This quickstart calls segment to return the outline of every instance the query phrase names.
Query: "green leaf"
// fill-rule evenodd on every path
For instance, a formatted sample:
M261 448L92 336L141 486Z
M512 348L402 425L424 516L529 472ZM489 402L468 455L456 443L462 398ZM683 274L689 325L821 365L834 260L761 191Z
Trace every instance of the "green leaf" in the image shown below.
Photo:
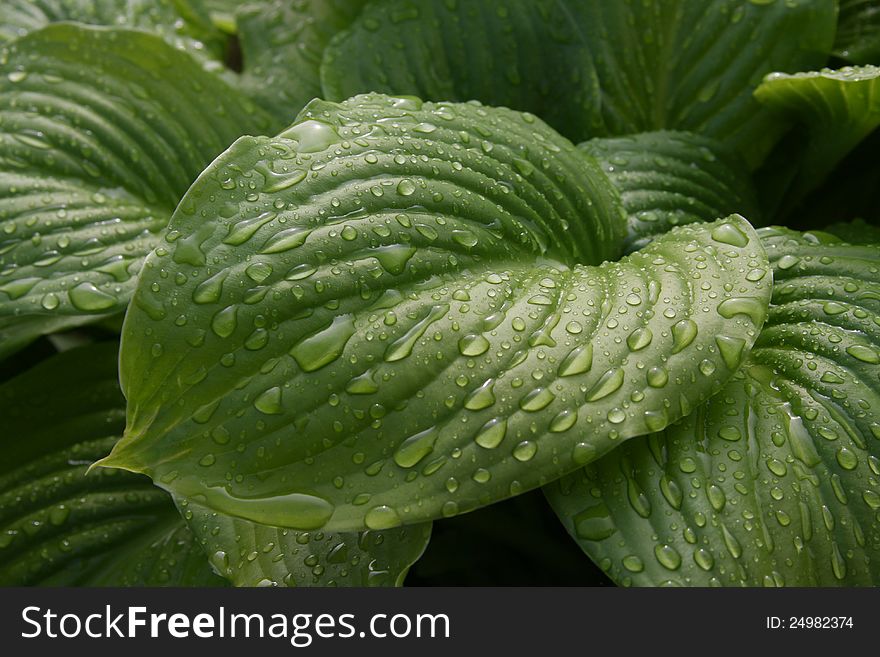
M841 0L838 27L834 48L834 54L854 64L880 64L880 3L876 0Z
M823 66L835 35L836 4L830 0L809 0L798 2L742 2L738 0L688 0L681 2L577 2L573 0L427 0L416 4L410 0L384 0L370 3L348 30L339 34L325 51L322 72L324 95L333 101L366 91L416 95L433 100L477 100L534 112L573 140L667 129L687 130L718 139L741 150L755 166L779 135L775 120L754 101L751 94L764 75L774 70L795 71Z
M333 35L350 24L365 5L367 0L308 0L293 2L286 0L266 0L261 2L248 2L238 7L235 16L244 67L239 83L262 107L271 113L275 120L273 126L276 131L290 124L307 102L321 95L320 68L322 53Z
M825 231L843 240L852 244L867 245L869 244L880 245L880 226L872 225L860 219L849 222L845 222L833 224L827 227Z
M192 58L148 33L58 23L15 40L3 53L0 74L0 203L0 352L6 352L41 334L125 310L144 256L155 247L177 202L203 167L241 133L266 127L268 119L240 94L200 68Z
M800 123L803 129L792 137L795 146L788 146L766 164L767 182L763 185L765 197L774 199L769 205L777 212L786 213L811 190L818 186L845 156L880 125L880 68L872 66L842 68L838 70L825 69L788 75L779 73L770 74L755 92L755 97L769 108Z
M146 478L119 471L101 470L85 475L91 462L106 455L124 428L124 402L116 378L116 344L102 343L61 353L0 386L0 411L4 428L0 444L4 457L0 466L0 585L217 585L223 582L213 574L167 495Z
M756 196L750 176L743 163L732 153L713 140L684 132L663 131L639 134L630 137L594 139L578 146L597 159L613 184L620 192L627 215L627 250L636 250L673 227L699 221L710 221L735 213L744 214L753 223L759 222Z
M121 371L129 409L126 436L102 464L149 473L160 486L220 511L258 522L304 530L351 531L385 529L463 512L546 483L633 436L667 425L712 393L732 374L763 321L771 289L765 256L749 224L742 218L679 228L622 261L589 266L617 255L623 225L616 193L595 162L532 116L473 104L430 103L371 95L336 104L315 101L296 124L274 139L242 138L206 170L181 203L196 213L175 212L166 246L149 256L124 326ZM194 268L183 259L198 244L205 266Z
M177 503L190 528L198 537L214 568L236 586L354 586L363 587L400 586L413 563L421 556L430 538L431 524L427 523L383 531L368 531L357 533L300 532L256 523L217 512L191 501L178 499Z
M207 64L212 57L218 60L222 58L223 46L220 36L212 26L207 12L200 0L4 0L0 10L0 43L17 38L55 22L76 22L90 25L137 29L154 33L161 36L172 45L203 59ZM219 68L219 61L212 67Z
M548 497L568 530L590 557L621 584L648 585L666 584L776 586L876 585L880 579L880 424L876 413L880 397L880 246L850 246L825 233L801 233L779 228L759 231L772 263L776 283L768 321L742 369L726 388L686 419L662 432L631 441L601 460L547 488Z

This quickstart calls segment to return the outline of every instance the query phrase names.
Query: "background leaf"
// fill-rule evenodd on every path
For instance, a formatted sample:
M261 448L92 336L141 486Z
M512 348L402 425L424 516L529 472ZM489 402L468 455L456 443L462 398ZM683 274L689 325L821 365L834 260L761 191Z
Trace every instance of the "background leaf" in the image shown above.
M108 453L124 426L124 402L116 380L116 344L101 343L62 353L0 385L0 413L5 427L0 441L3 457L0 467L0 585L107 585L118 586L183 585L204 586L224 583L214 575L166 493L157 488L145 477L119 471L101 470L86 475L89 464Z
M191 530L195 533L216 570L237 586L349 586L370 587L402 585L410 566L420 557L430 539L431 525L427 523L379 532L344 533L302 532L255 523L213 511L192 501L178 499L177 503Z
M874 585L880 577L880 427L873 412L880 402L880 246L849 246L826 234L772 229L760 231L773 265L776 282L768 321L738 377L696 412L665 431L631 441L591 466L547 488L548 497L568 530L590 556L618 583L641 585L680 584L694 586L733 585L805 586Z
M369 4L349 29L338 35L324 53L322 76L325 97L336 101L366 91L415 95L432 100L476 100L533 112L576 142L592 137L671 129L686 130L712 137L738 148L753 166L758 164L779 135L779 126L750 96L762 77L773 70L793 72L824 65L835 33L836 5L830 0L748 3L737 0L686 0L679 2L578 2L571 0L432 0L416 3L409 0L386 0Z
M701 221L710 221L735 213L743 214L754 224L761 222L756 196L750 175L738 157L713 140L687 132L661 131L634 135L629 137L595 139L582 143L579 147L597 159L611 181L618 189L627 214L627 237L625 243L628 251L637 250L675 226Z
M880 3L876 0L841 0L838 27L834 48L835 55L854 64L880 64Z
M868 224L863 220L855 220L851 222L832 224L826 228L826 232L830 233L846 242L863 245L868 244L880 245L880 226Z
M181 203L197 212L174 214L168 248L150 255L124 329L122 373L129 409L126 436L105 464L149 473L160 485L184 497L203 495L206 506L257 522L306 530L383 529L463 512L546 483L629 438L671 423L720 386L735 370L763 321L771 289L765 257L750 225L742 217L673 231L621 262L585 267L616 252L621 221L613 189L594 162L533 117L502 109L369 96L339 104L311 104L299 123L274 139L241 139L206 171ZM175 264L197 239L207 267L198 271ZM204 223L200 213L219 219Z
M217 60L212 67L218 68L223 55L224 45L220 35L212 26L206 9L200 0L4 0L0 10L0 42L14 39L57 22L76 22L90 25L137 29L160 35L173 46L187 51L203 60L207 66L211 59Z
M264 128L269 120L256 107L218 79L202 70L191 57L170 47L158 37L140 32L59 24L31 33L7 46L0 67L0 200L0 354L7 353L43 332L57 330L125 309L144 256L155 246L177 202L201 169L239 134Z
M791 75L773 73L754 91L757 99L779 113L800 122L802 129L791 135L765 164L759 176L766 211L783 217L810 191L817 187L845 156L880 125L880 67L865 66L798 73Z
M274 117L273 133L290 124L309 100L321 96L320 65L323 51L333 35L350 24L365 5L367 0L301 0L297 2L286 0L270 0L262 2L245 2L236 9L235 16L242 53L243 70L239 83L256 101Z

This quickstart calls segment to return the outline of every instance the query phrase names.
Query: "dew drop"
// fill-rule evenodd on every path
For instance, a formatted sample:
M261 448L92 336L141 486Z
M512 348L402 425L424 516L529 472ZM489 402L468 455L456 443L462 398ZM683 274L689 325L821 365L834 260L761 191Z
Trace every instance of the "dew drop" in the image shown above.
M329 326L302 340L290 350L290 354L305 373L315 371L333 362L341 356L346 345L355 332L354 319L349 313L335 317Z
M279 414L282 412L282 392L280 388L276 386L268 389L259 395L254 402L254 407L260 412L268 415Z
M73 306L80 310L91 312L108 310L117 305L117 298L100 290L93 284L88 282L84 282L69 290L68 295Z
M475 438L475 442L482 447L489 449L496 448L503 440L506 434L507 428L507 420L503 418L494 418L483 425L479 432Z
M385 505L381 505L371 508L364 517L364 522L369 529L378 530L390 529L401 525L401 520L396 510L389 506Z
M673 341L673 347L672 351L674 355L680 352L692 343L696 337L698 332L698 326L692 319L683 319L678 322L672 327Z
M398 448L393 455L393 459L398 466L405 468L410 468L414 466L424 459L428 454L432 452L439 433L436 427L432 427L428 429L415 434L406 439Z
M560 365L558 372L559 377L566 377L584 373L590 370L593 360L593 348L592 343L574 348Z
M602 375L590 391L586 394L586 401L591 402L597 401L610 395L619 389L622 385L624 381L624 371L620 368L615 368L607 371Z

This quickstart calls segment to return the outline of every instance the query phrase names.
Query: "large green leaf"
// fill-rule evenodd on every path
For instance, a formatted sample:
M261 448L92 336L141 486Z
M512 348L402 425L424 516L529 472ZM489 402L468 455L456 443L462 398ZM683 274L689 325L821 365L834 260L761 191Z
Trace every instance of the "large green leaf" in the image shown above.
M748 155L751 165L758 164L777 136L774 120L750 96L764 75L775 70L792 72L824 65L835 33L836 6L832 0L802 0L798 2L744 2L740 0L624 1L578 2L574 0L382 0L370 3L349 29L337 36L325 52L322 69L324 96L334 100L369 91L416 95L433 100L476 100L533 112L574 140L666 129L690 130L732 144Z
M313 98L321 96L320 65L324 49L334 34L350 24L365 5L367 0L265 0L261 2L245 2L235 10L235 21L242 50L243 70L239 81L242 86L261 106L270 111L275 120L274 127L276 131L291 123L305 104Z
M834 49L836 55L854 64L880 64L880 2L876 0L840 0L840 15Z
M548 495L558 514L585 551L619 583L641 585L852 585L875 584L880 580L880 369L880 246L850 246L827 234L768 229L760 232L773 265L775 285L768 321L740 373L725 389L686 419L663 432L631 441L589 467L548 487Z
M791 137L789 144L783 143L784 148L769 160L761 177L766 206L779 213L786 213L811 190L818 186L845 156L880 125L880 67L865 66L797 73L792 75L778 73L770 74L755 92L757 99L780 114L800 122L802 129Z
M217 510L257 522L306 530L345 531L386 528L457 514L546 483L631 437L671 423L721 386L736 368L764 320L771 282L762 247L743 218L678 228L622 261L589 266L619 253L623 220L615 191L596 163L531 115L472 104L432 103L371 95L336 104L315 101L296 124L274 139L242 138L202 174L172 219L166 243L148 258L123 330L122 377L129 406L127 434L104 464L149 473L159 485Z
M182 499L177 501L181 512L209 556L215 570L237 586L401 586L410 567L421 555L428 543L432 524L427 523L384 531L367 531L356 533L303 532L260 524L213 511L192 501Z
M169 496L143 477L119 471L101 470L85 475L90 463L106 455L124 428L124 402L116 378L116 344L104 343L61 353L0 386L0 415L3 419L3 432L0 443L4 458L0 464L0 585L221 585L177 513Z
M223 53L223 46L218 33L212 28L207 11L200 0L4 0L0 8L0 42L17 38L56 22L77 22L92 25L131 28L152 32L161 36L174 46L184 49L208 62L212 58L219 60ZM221 66L218 60L213 67Z
M152 35L134 31L56 24L15 40L0 56L0 326L0 354L9 352L37 335L124 310L132 292L143 258L157 243L177 202L204 166L242 133L264 128L269 121L251 102L199 67L195 60Z
M672 227L699 221L710 221L735 213L744 214L753 223L759 222L756 196L751 179L743 163L733 154L713 140L687 132L661 131L616 138L598 138L583 143L579 146L599 161L609 178L619 190L627 215L627 250L637 250Z

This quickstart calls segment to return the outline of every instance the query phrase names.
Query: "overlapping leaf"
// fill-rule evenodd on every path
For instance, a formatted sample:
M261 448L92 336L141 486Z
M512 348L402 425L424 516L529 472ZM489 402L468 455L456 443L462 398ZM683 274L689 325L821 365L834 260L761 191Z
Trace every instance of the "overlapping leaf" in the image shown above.
M200 0L4 0L0 10L0 42L14 39L57 22L77 22L91 25L137 29L158 34L176 47L187 50L207 63L211 57L217 61L213 68L218 68L223 54L223 45L219 35L211 25L207 11Z
M773 199L772 204L781 212L786 212L808 192L820 184L841 160L848 153L880 125L880 67L864 66L830 70L812 71L789 75L776 73L769 75L755 92L756 98L769 107L800 122L803 129L784 150L768 162L764 196Z
M235 10L235 18L242 51L244 69L239 82L246 91L271 113L275 120L273 132L289 125L307 102L321 96L320 65L323 52L333 35L350 24L366 4L366 0L301 0L297 2L286 0L269 0L261 2L245 2Z
M124 427L124 402L116 380L116 344L88 346L58 355L0 386L0 414L3 418L3 432L0 443L4 455L0 469L0 582L4 585L44 584L63 585L218 585L224 582L214 575L166 493L152 485L147 478L123 472L102 470L86 475L89 464L107 454Z
M757 165L778 136L773 119L761 110L750 94L764 75L772 71L796 71L823 66L834 37L836 9L832 0L808 0L797 2L741 2L737 0L687 0L680 2L583 2L552 0L384 0L370 3L348 30L338 35L325 52L322 72L324 95L333 101L366 91L416 95L433 100L476 100L533 112L573 139L668 129L690 130L732 144Z
M876 0L840 0L840 13L834 49L836 55L854 64L880 64L880 3Z
M549 497L566 526L587 553L619 583L640 585L681 584L702 586L721 585L874 585L880 577L880 432L876 411L880 398L880 247L847 245L826 234L770 229L760 232L771 259L776 280L770 314L757 343L737 377L690 417L665 431L629 442L593 465L547 488Z
M627 215L627 250L636 250L673 227L699 221L710 221L735 213L743 214L756 224L760 217L752 181L743 163L733 154L713 140L687 132L662 131L640 134L629 137L592 139L579 146L598 160L611 181L619 189Z
M428 543L432 524L427 523L384 531L367 531L356 533L303 532L264 525L216 512L186 499L177 501L181 512L205 549L215 570L237 586L353 586L372 587L401 585L410 567L421 555Z
M158 37L140 32L59 24L29 34L7 46L0 69L0 353L7 353L41 333L125 309L144 256L155 246L178 200L204 166L242 132L259 131L269 120L255 106Z
M731 376L764 319L771 283L763 248L742 218L677 229L623 261L590 267L619 253L623 223L618 197L597 164L531 115L467 104L424 104L413 99L365 96L339 104L313 102L297 123L274 139L241 139L209 168L188 193L171 222L167 243L149 257L123 331L122 378L129 406L127 434L104 464L148 473L163 487L221 512L276 526L333 531L384 529L466 511L545 483L595 458L631 436L661 428L692 409Z

